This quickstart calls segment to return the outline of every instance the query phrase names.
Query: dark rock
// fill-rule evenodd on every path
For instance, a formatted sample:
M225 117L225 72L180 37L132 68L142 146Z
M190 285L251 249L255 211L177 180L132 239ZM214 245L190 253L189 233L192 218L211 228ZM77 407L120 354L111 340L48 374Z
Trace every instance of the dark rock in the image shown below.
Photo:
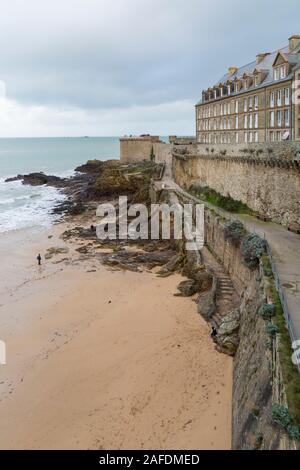
M235 309L223 318L219 328L218 333L215 339L218 346L218 350L231 356L235 355L239 342L239 337L238 333L240 325L240 309Z
M53 175L47 175L41 172L42 173L32 173L23 176L23 184L28 185L37 186L42 185L46 185L56 187L62 187L66 186L67 182L67 180Z
M217 294L218 282L217 278L214 277L213 280L212 287L209 291L204 293L200 295L197 302L198 304L198 313L202 315L205 320L209 320L212 317L215 312L217 308L216 299Z
M176 293L175 296L189 297L193 295L198 292L198 285L196 281L192 280L185 280L187 281L182 281L177 287L177 288L180 292L181 293Z
M12 177L5 179L5 182L12 182L16 181L21 180L24 178L24 175L18 175L14 177Z

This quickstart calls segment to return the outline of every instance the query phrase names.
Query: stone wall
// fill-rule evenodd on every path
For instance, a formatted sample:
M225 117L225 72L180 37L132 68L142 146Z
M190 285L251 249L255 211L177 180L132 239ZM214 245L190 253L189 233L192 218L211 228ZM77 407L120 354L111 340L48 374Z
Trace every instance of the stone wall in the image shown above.
M121 162L126 163L130 163L147 160L150 160L152 148L155 156L155 161L158 163L162 163L168 158L170 158L171 152L171 146L166 143L161 141L158 136L144 136L136 137L120 138L120 158Z
M128 137L120 138L120 159L122 163L127 163L141 161L146 160L150 160L151 151L154 142L160 141L158 137L150 136L144 137Z
M208 186L224 196L229 196L246 204L252 209L260 214L295 230L300 229L300 178L299 163L295 162L273 159L237 157L221 156L197 156L183 154L173 158L173 169L175 180L179 185L188 187L192 185Z
M252 143L230 144L197 144L194 149L198 155L213 155L226 154L226 156L241 157L248 155L257 155L259 156L289 159L300 159L300 142L294 141L282 141L280 142Z
M259 307L267 301L266 293L264 287L264 277L262 268L252 271L245 266L240 247L226 240L224 236L224 224L219 217L207 209L205 215L205 236L207 245L228 272L241 299L240 314L239 345L234 359L232 405L232 449L295 449L295 443L288 438L272 421L272 403L286 403L278 351L278 343L274 344L272 353L267 346L268 337L265 322L258 313Z
M153 147L155 158L155 162L158 163L170 163L171 165L172 157L172 146L169 144L162 142L158 143L153 143Z

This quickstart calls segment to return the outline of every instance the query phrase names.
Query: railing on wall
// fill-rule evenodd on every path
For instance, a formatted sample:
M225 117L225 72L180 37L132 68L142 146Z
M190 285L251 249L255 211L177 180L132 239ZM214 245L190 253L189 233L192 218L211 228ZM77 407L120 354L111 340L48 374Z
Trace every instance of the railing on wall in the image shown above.
M266 245L267 251L270 261L275 282L276 287L281 303L286 323L288 329L292 344L298 339L296 335L291 317L288 306L285 293L282 287L279 275L274 258L272 252L271 248L266 240ZM297 367L300 373L300 364L298 364Z

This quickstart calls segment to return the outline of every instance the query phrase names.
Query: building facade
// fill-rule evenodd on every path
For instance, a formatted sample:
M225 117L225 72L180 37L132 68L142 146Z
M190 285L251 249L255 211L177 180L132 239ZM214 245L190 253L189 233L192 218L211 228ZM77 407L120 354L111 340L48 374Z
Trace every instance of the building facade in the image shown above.
M240 68L230 67L227 73L213 86L202 92L202 99L196 106L196 135L197 143L208 144L231 144L275 142L285 140L294 140L300 141L300 36L294 35L289 38L289 46L271 53L258 54L255 61Z

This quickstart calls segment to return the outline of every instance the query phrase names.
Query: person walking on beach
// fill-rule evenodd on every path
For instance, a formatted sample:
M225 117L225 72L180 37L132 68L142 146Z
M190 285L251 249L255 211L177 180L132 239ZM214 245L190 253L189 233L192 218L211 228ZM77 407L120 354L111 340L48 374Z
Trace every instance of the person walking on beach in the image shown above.
M41 259L42 259L40 254L39 253L37 257L38 265L41 265Z
M214 326L212 327L211 336L214 340L215 339L217 335L217 331L215 327Z

